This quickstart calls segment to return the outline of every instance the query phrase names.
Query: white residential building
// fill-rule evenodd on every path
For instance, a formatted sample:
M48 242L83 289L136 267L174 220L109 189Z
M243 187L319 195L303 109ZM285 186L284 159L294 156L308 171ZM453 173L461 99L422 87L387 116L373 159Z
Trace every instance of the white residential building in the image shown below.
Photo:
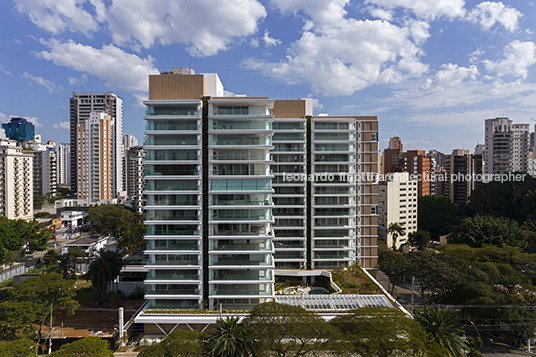
M28 220L33 218L33 154L16 146L16 141L8 140L1 140L0 145L0 215L5 216L10 219L23 219Z
M397 250L403 244L407 242L409 234L417 231L417 214L418 210L417 203L417 181L413 181L409 179L409 173L393 173L387 175L388 181L383 181L379 183L379 211L380 209L378 231L380 236L382 236L390 249L394 244ZM387 233L390 223L399 223L405 230L405 234L398 237L396 242L393 241L393 236Z
M57 174L57 184L70 184L71 177L70 172L71 167L70 162L71 157L70 154L70 143L62 143L56 146Z
M513 124L512 120L505 117L489 119L485 119L485 125L484 174L494 174L508 172L527 172L529 169L528 164L530 148L529 147L529 124Z

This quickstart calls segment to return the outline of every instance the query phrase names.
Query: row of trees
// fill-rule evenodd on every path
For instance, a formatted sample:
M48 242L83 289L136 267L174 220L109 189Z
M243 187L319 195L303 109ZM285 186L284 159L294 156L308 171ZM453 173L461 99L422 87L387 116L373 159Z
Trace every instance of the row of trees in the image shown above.
M228 317L218 321L213 336L193 331L175 331L162 342L144 349L138 357L169 356L215 356L219 357L244 356L316 356L325 354L344 356L354 355L371 356L466 356L481 356L478 351L478 342L462 339L463 328L454 315L445 310L422 309L418 312L415 320L409 318L399 310L380 307L359 309L337 317L328 322L318 315L299 307L271 302L257 305L252 311L249 317L240 322L237 317Z
M19 254L23 252L23 248L25 244L32 249L45 249L47 244L51 237L51 232L47 229L40 229L39 225L34 221L27 222L21 219L11 220L4 216L0 216L0 265L10 261L9 257L15 254Z

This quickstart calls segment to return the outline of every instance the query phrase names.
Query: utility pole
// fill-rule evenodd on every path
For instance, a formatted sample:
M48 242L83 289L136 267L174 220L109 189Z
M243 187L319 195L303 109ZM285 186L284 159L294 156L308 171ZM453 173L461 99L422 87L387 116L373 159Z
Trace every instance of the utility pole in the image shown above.
M53 307L53 303L51 303L50 310L50 330L49 345L48 354L50 354L52 353L51 349L52 345L52 319Z

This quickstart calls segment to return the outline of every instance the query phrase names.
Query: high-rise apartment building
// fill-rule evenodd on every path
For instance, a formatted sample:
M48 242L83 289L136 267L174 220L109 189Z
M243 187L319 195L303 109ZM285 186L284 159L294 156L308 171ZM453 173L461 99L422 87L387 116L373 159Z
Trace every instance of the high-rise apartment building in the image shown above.
M11 118L10 122L1 124L3 128L8 139L17 141L18 143L30 140L30 141L34 140L35 134L35 126L30 122L23 118Z
M5 216L10 219L23 219L28 220L33 218L33 156L31 152L28 152L17 146L17 141L3 140L0 143L0 215Z
M482 164L483 158L482 154L470 154L468 150L456 149L458 150L453 150L452 154L446 156L446 161L445 174L448 179L445 183L445 194L444 196L454 203L467 203L472 191L482 182L476 179L482 175L483 163Z
M126 157L127 159L127 196L134 201L134 206L138 214L142 214L145 203L145 198L144 194L145 186L144 182L145 178L145 150L140 146L135 146L128 149Z
M70 148L71 148L69 143L62 143L56 146L55 151L56 149L57 173L57 184L69 184L70 186L70 181L71 177L70 172L71 167L70 162L71 157L70 154Z
M512 132L513 136L512 145L512 170L515 172L528 172L528 162L530 150L530 133L529 124L512 124Z
M389 248L394 247L398 250L401 245L407 242L409 235L417 230L417 214L418 216L417 202L417 180L410 180L410 174L406 172L402 173L393 173L386 175L387 180L379 182L379 216L378 233L385 241ZM405 234L398 236L395 242L393 235L388 233L389 224L396 223L405 229Z
M44 195L50 193L51 195L55 195L57 190L57 168L56 151L45 150L43 151L33 151L33 185L34 195Z
M433 194L433 187L435 164L435 160L426 154L424 150L410 150L403 153L403 163L399 163L404 168L399 172L407 172L415 177L418 183L418 196L424 196Z
M82 124L89 120L91 113L103 113L110 118L110 130L106 134L110 141L106 143L110 157L110 170L111 178L108 186L110 186L111 198L117 197L123 193L123 150L121 150L123 137L123 128L122 99L110 92L93 92L77 93L73 92L70 102L70 147L71 167L70 171L71 183L71 189L77 193L77 198L87 198L87 192L83 192L86 183L90 178L82 176L78 169L82 166L81 161L87 160L78 149L81 147L78 136L79 132L79 124Z
M122 148L123 153L122 158L122 171L123 169L122 178L123 181L122 184L124 196L129 196L129 179L127 178L128 174L129 167L128 157L130 148L138 146L138 142L137 138L129 134L123 135Z
M210 307L247 308L274 297L275 274L285 275L288 270L325 269L359 262L366 268L375 269L377 259L377 186L374 182L378 171L378 130L376 117L342 117L312 116L312 102L308 100L280 101L262 97L223 97L223 87L217 75L212 73L196 75L191 71L176 69L149 77L149 100L144 102L146 106L146 197L148 256L147 297L152 307L200 308L204 299ZM359 173L369 173L368 177L360 178Z
M91 112L89 118L82 122L78 123L77 130L77 151L79 155L79 159L77 163L78 180L78 199L87 199L89 204L97 203L101 200L105 200L113 198L113 186L112 150L113 140L112 121L109 115L103 112Z

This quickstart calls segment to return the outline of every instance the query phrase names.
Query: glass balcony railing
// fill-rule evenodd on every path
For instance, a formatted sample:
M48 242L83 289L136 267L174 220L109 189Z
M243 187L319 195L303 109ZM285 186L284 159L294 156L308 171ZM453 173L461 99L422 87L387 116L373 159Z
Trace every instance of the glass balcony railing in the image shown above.
M354 235L354 231L350 229L346 229L342 230L332 229L334 230L315 230L313 236L316 238L329 238L333 237L338 238L349 237L353 237Z
M213 164L212 167L211 174L215 176L220 175L226 176L239 175L245 175L249 176L256 175L269 175L269 163L262 163L260 164Z
M265 210L249 209L242 210L216 210L212 211L211 216L211 221L230 221L234 220L241 221L272 221L272 216L270 210L264 209Z
M304 141L305 139L305 134L301 133L290 133L284 132L286 133L280 132L282 133L275 132L272 139L274 142L279 141Z
M157 161L195 161L199 159L197 150L154 150L148 149L146 156L146 162Z
M305 259L305 251L276 251L275 254L274 258L277 260L282 259Z
M149 284L147 288L147 294L150 295L199 295L199 286L195 285L163 284Z
M225 257L216 256L212 256L210 260L210 266L268 266L272 265L272 255L255 254L255 255L244 254L242 255L233 255ZM253 258L258 258L256 260Z
M234 241L224 242L218 240L216 241L212 241L210 245L210 250L213 251L272 251L272 245L269 240L265 240L255 241L255 243L249 243L232 240Z
M313 214L313 216L351 216L355 215L355 214L353 209L345 208L315 208Z
M298 238L305 237L305 231L303 230L282 230L276 229L278 230L274 230L275 237L278 238L282 238L289 237Z
M147 220L150 221L199 221L200 217L196 211L186 210L149 210L147 213Z
M272 130L272 123L268 119L245 121L218 120L212 119L211 130Z
M351 123L314 123L314 129L317 130L354 130L355 128L355 124Z
M193 116L199 116L199 104L159 104L151 105L151 104L146 106L145 116L160 115L179 115L186 116L184 115Z
M227 135L213 135L210 142L210 145L272 145L272 140L271 136L267 135L249 136Z
M276 250L279 249L290 249L294 248L305 249L305 242L303 241L274 241L274 246Z
M240 281L245 281L249 280L254 281L266 281L272 280L272 275L270 270L249 270L251 271L243 270L213 270L211 273L211 281L231 281L235 280Z
M212 155L211 159L215 161L249 161L247 160L256 161L270 161L269 156L263 152L259 151L251 151L229 150L225 151L219 150Z
M152 180L148 179L146 183L146 190L149 191L199 191L199 185L198 181L190 180Z
M214 191L271 191L271 179L232 179L226 180L212 179L211 182L211 190Z
M196 255L178 255L168 254L166 255L160 255L150 256L149 261L148 259L147 265L174 265L178 266L189 265L199 265L199 257Z
M200 309L200 299L150 299L148 303L147 307L151 309L176 309L193 310Z
M343 195L345 194L352 195L356 192L355 191L354 187L314 187L315 194L338 194Z
M316 146L315 144L313 149L315 152L330 151L334 151L351 152L355 151L355 145L349 144L317 144Z
M355 155L343 154L318 154L317 152L314 156L313 161L316 162L355 162Z
M316 141L355 141L355 135L352 133L314 133L313 140Z
M349 249L353 248L353 242L351 245L350 241L346 240L315 240L314 243L314 248L323 249L330 249L334 248L343 249Z
M165 134L163 135L148 135L145 141L145 146L165 146L172 145L179 146L184 145L182 146L191 145L199 145L199 142L197 136L189 135L171 135Z
M305 122L274 122L273 125L274 130L305 130L306 128L305 126Z
M184 240L166 239L161 240L147 240L147 250L160 250L164 251L169 250L199 250L200 246L199 245L199 241L195 240Z
M218 288L213 287L210 292L210 296L224 296L235 295L258 296L269 296L273 294L270 285L264 285L261 290L261 286L257 285L242 284L236 285L227 284L223 284L218 286Z
M146 173L145 171L146 176L195 176L199 175L198 165L157 165L147 164L146 167Z
M197 121L188 120L190 121L182 120L147 120L146 123L145 130L149 131L162 130L171 130L175 131L188 130L199 130L199 127Z
M179 281L184 280L200 280L200 276L196 270L149 270L147 276L147 280L175 280Z
M333 252L325 251L315 251L314 254L314 259L343 259L345 260L350 259L354 259L354 255L355 256L353 251L337 251Z
M195 206L199 205L199 200L197 195L147 195L146 202L146 206L150 207L151 206Z
M186 224L156 224L154 225L148 225L146 233L147 236L198 236L200 233L198 225Z

